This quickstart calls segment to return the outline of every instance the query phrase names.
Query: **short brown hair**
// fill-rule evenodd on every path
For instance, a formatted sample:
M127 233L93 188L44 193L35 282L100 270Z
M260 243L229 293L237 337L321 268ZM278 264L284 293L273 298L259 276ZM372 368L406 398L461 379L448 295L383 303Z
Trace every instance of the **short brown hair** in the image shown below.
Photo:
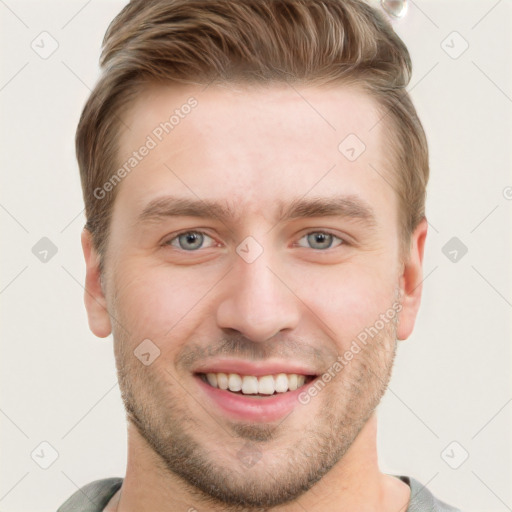
M209 83L214 80L267 83L280 82L313 84L348 83L359 86L376 100L382 120L387 125L393 185L399 201L401 248L407 249L411 234L425 215L426 188L429 172L427 140L406 88L411 77L412 67L408 50L381 12L358 0L132 0L114 19L105 34L100 62L102 73L83 110L76 133L76 151L81 177L87 223L85 227L91 232L94 245L102 257L105 253L116 188L99 200L94 193L106 183L118 168L119 131L122 125L120 114L144 87L152 83Z

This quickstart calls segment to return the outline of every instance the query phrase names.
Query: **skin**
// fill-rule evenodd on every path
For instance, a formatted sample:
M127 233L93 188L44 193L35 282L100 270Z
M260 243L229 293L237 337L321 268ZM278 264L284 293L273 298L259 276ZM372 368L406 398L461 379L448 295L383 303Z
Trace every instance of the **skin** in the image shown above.
M397 195L380 174L389 176L384 122L371 129L381 117L372 98L353 88L343 87L238 86L230 85L148 87L123 119L130 128L121 134L120 161L124 161L169 114L193 96L199 103L117 186L103 276L90 234L84 229L82 243L87 267L85 303L92 332L101 338L113 334L117 371L128 418L128 463L123 485L105 510L123 512L142 510L177 511L258 510L292 511L405 510L411 493L407 484L378 470L375 410L390 378L397 340L410 336L420 303L423 252L428 223L422 221L412 235L408 252L400 255ZM192 371L221 354L262 364L291 360L323 374L359 335L399 300L401 311L312 399L278 421L246 422L229 417L205 395ZM276 204L299 198L326 198L336 193L355 197L371 206L376 219L373 228L358 218L320 215L281 221ZM165 194L229 204L237 216L225 219L184 216L165 218L142 224L136 220L149 201ZM363 139L366 149L358 159L350 163L337 147L350 132ZM186 231L200 230L209 235L195 252L181 248L176 235ZM160 356L146 367L132 353L145 338L160 348ZM249 264L234 250L248 236L253 236L264 252ZM335 234L329 247L317 245L306 235L319 232ZM256 450L260 458L252 467L245 466L239 455L241 449Z

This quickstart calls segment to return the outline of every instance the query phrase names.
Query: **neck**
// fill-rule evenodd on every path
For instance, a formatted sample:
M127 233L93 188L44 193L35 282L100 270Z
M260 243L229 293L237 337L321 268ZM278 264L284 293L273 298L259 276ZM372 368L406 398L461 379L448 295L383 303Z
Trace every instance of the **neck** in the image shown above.
M272 512L322 512L334 510L344 512L353 510L366 511L406 511L410 496L410 488L399 479L379 472L376 445L376 418L374 413L365 425L343 458L308 491L292 502L273 508ZM126 475L122 487L109 503L103 512L133 512L143 510L157 510L162 512L198 510L212 512L227 510L226 506L217 506L206 500L201 500L195 490L191 488L178 477L161 468L158 463L158 458L130 422L128 432L128 459Z

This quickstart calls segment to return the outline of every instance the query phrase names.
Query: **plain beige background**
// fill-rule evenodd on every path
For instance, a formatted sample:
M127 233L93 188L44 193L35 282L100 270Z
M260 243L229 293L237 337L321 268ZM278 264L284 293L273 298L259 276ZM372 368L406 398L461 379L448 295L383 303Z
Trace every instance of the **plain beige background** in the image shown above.
M512 391L511 378L511 246L512 180L511 167L512 103L512 5L510 0L419 0L410 3L406 17L394 24L411 51L415 71L409 88L427 132L431 154L431 178L426 209L431 228L427 238L423 303L412 338L401 343L391 385L379 409L380 422L379 445L382 469L390 473L411 475L427 485L434 494L468 512L512 510L511 472ZM111 338L98 340L88 330L83 302L84 266L79 237L84 222L82 198L74 152L74 132L83 105L97 77L100 46L106 27L125 2L104 0L35 2L0 0L2 64L0 72L1 144L0 220L3 238L0 267L0 296L2 340L0 411L1 449L0 512L53 511L80 486L99 478L124 475L126 460L126 425L115 372ZM58 251L44 263L31 251L46 236ZM453 246L446 244L455 236L458 240L457 262L453 262ZM461 242L468 250L462 257Z

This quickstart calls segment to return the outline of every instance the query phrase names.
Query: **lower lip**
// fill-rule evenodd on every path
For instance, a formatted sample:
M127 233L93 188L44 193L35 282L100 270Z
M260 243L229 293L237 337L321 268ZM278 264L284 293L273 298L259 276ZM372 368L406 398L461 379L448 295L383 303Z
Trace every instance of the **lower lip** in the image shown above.
M227 415L236 419L254 422L270 422L279 420L291 413L295 407L303 405L298 400L299 394L305 391L314 381L302 386L296 390L272 395L265 397L238 394L228 391L213 387L204 381L198 376L196 376L199 385L209 398Z

